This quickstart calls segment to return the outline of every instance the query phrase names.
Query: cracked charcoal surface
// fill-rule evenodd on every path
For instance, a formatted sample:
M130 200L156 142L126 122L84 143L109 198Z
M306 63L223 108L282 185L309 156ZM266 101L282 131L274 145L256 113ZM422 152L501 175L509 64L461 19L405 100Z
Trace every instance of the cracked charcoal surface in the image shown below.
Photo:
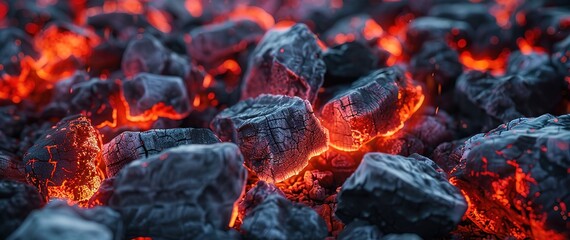
M122 133L103 146L103 157L106 167L108 176L114 176L126 165L135 160L148 157L161 152L166 149L182 145L191 144L212 144L221 142L209 129L193 128L177 128L175 129L155 129L143 132L134 132L128 131Z
M108 205L122 214L125 223L128 237L143 236L164 239L190 239L213 230L223 231L230 221L234 202L239 198L243 191L247 173L243 165L243 158L237 146L230 143L220 143L209 145L184 145L169 149L161 153L131 163L118 173L114 182L114 192Z
M51 201L47 206L39 210L32 212L26 220L8 239L11 240L20 240L28 239L32 240L51 239L74 240L74 239L97 240L116 240L123 239L123 225L120 214L107 207L98 207L90 209L83 209L76 206L69 206L65 201Z
M238 209L239 213L238 217L243 217L250 213L253 209L264 201L268 197L275 194L285 197L285 195L279 188L274 185L270 183L266 183L265 181L259 180L256 184L256 186L250 189L245 195L243 199L239 202Z
M34 187L20 182L2 179L0 182L0 212L3 212L0 215L0 239L5 239L23 223L25 219L33 210L38 209L45 204L44 199Z
M548 114L535 118L522 118L503 124L487 133L475 135L465 142L464 150L459 165L452 173L459 187L465 192L475 207L467 216L480 227L487 232L503 236L527 237L541 239L566 238L570 237L568 229L570 221L565 217L567 210L564 206L570 204L570 191L567 187L570 183L568 172L570 165L570 114L557 117Z
M377 226L384 233L414 233L427 238L440 236L452 230L460 220L467 208L467 204L460 191L449 183L441 169L432 161L419 155L408 157L378 153L367 153L356 171L344 184L337 198L338 202L336 215L346 224L358 219L365 220ZM361 199L369 199L368 203L363 205Z
M453 42L457 42L461 39L465 40L469 43L473 35L473 30L467 22L435 17L419 17L410 23L406 31L406 45L409 50L414 53L421 49L424 43L433 40L446 41L447 37L451 38ZM456 35L452 32L458 33Z
M74 115L63 119L54 127L44 132L43 134L27 152L22 159L26 164L25 170L28 182L36 186L44 197L62 197L74 201L83 201L88 200L92 193L97 190L102 180L101 169L101 146L100 138L97 132L86 117L81 115Z
M333 98L323 105L320 115L324 127L329 130L331 145L336 148L351 151L357 150L365 143L376 137L398 128L405 119L400 116L399 111L414 112L412 108L420 103L421 92L411 79L406 78L404 74L400 69L391 67L375 71L353 83L350 88L339 91Z
M243 101L223 111L215 117L211 124L211 128L219 136L222 141L231 141L237 144L245 158L245 165L256 173L261 180L272 182L279 182L301 171L307 164L310 158L326 151L328 141L327 130L323 128L314 114L310 103L297 97L292 97L280 95L262 95L256 98Z
M316 36L303 24L298 24L286 29L273 29L266 32L264 36L250 56L247 72L245 73L241 99L256 97L262 94L276 94L292 96L296 96L308 100L312 103L316 98L318 89L322 86L326 67L322 57L322 51L318 45Z
M323 59L326 65L326 69L325 80L323 84L326 87L334 85L351 83L360 77L375 69L379 60L377 56L373 54L370 48L358 42L348 42L327 49L323 55Z
M245 218L241 229L247 239L272 239L295 240L324 239L327 235L327 228L324 221L315 211L308 207L301 204L291 202L285 198L276 194L269 196L249 214Z
M514 119L525 116L530 117L537 116L552 111L561 98L561 91L563 84L559 78L538 78L533 76L517 75L509 75L502 77L495 77L487 73L476 71L471 71L463 74L459 77L456 86L455 98L463 114L469 119L476 120L472 124L481 124L483 130L487 130L501 123L505 123Z
M131 80L123 81L123 94L130 108L130 114L133 116L143 116L157 106L160 110L164 110L164 114L168 115L172 118L179 119L189 114L190 110L190 105L189 101L190 97L185 90L186 89L182 79L178 77L158 75L142 73L137 75Z
M255 22L246 19L240 20L232 20L220 23L194 28L190 33L191 41L187 46L188 55L194 60L207 66L213 66L216 62L221 61L245 49L248 45L255 44L263 37L265 30Z

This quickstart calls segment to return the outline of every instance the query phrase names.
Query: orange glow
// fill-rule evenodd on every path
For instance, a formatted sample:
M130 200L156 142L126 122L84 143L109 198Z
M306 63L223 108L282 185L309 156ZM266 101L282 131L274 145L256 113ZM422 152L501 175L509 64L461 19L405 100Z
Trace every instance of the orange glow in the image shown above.
M17 76L13 76L5 74L1 76L2 80L0 83L0 99L8 99L15 103L19 103L22 99L28 97L31 92L33 91L37 84L34 78L30 76L30 72L32 69L35 61L30 57L25 57L20 61L21 73Z
M200 0L186 0L185 2L185 6L186 10L190 13L190 15L196 18L200 17L203 13L203 9L202 4Z
M216 18L213 22L222 22L229 19L247 19L255 22L264 29L267 30L275 25L275 21L272 15L271 15L264 10L258 7L250 6L240 6L235 9L227 14Z
M545 49L541 47L533 46L527 40L523 38L519 38L518 37L517 42L518 47L522 54L527 55L532 53L533 52L538 52L543 53L547 51Z
M471 70L488 71L496 75L504 74L507 60L510 53L508 50L504 50L496 59L486 58L476 59L472 56L470 52L466 51L460 54L460 61L466 68Z
M496 4L495 4L491 7L490 12L495 18L499 26L506 29L510 28L512 24L511 25L510 18L511 16L518 7L524 1L518 0L495 0Z
M275 29L283 29L288 28L296 24L296 22L287 20L283 20L278 22L272 27Z
M402 46L399 40L395 37L389 35L385 35L377 41L378 46L389 52L392 55L388 58L387 63L387 65L390 66L394 65L397 61L402 55Z
M149 9L147 16L149 23L154 27L162 32L167 33L171 32L172 28L170 23L169 22L169 18L168 14L162 11L155 9Z
M233 206L232 212L230 220L229 225L228 225L230 228L234 226L239 213L238 205L238 201L236 201Z
M133 14L143 14L144 8L144 3L143 5L144 0L119 0L115 1L105 1L102 7L92 7L86 10L87 16L91 16L103 13L123 12Z
M372 40L381 36L382 36L383 32L384 32L381 26L377 24L374 20L373 20L370 19L365 22L365 25L363 30L363 34L366 40Z
M212 80L213 77L209 74L206 74L205 78L204 76L203 84L202 84L204 88L206 88L210 87L213 81Z

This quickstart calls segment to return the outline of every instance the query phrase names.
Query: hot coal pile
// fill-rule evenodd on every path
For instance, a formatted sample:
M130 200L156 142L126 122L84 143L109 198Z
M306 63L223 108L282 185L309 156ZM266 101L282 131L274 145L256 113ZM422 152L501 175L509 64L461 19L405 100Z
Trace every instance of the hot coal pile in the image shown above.
M247 0L100 0L90 1L40 0L0 0L0 213L0 239L292 239L570 239L570 3L563 0L458 0L391 1L315 0L277 1Z

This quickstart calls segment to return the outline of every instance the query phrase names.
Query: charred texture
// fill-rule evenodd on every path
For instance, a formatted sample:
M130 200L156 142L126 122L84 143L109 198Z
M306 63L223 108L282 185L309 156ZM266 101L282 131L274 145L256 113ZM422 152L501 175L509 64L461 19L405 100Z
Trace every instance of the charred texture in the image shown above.
M570 167L570 130L570 114L557 117L548 114L535 118L521 118L499 126L487 133L475 135L466 141L459 165L452 172L452 182L462 190L471 204L467 216L484 231L503 237L549 239L561 239L568 238L568 228L570 221L568 217L568 208L570 192L567 187L570 182L568 171Z
M9 240L21 240L28 239L32 240L49 239L60 239L64 240L83 239L96 240L94 239L116 240L123 239L124 230L120 214L107 207L98 207L90 209L83 209L76 206L69 206L66 202L57 200L51 202L45 207L39 210L33 211L26 220L13 234L8 237Z
M244 82L242 92L242 99L253 98L265 93L293 96L297 96L310 102L314 102L316 98L317 92L323 83L325 71L325 64L322 58L322 51L318 45L316 36L303 24L298 24L286 29L272 29L265 33L265 34L253 52L249 60L247 72L244 77Z
M45 204L44 199L38 192L36 188L27 184L10 180L1 179L0 182L0 212L3 212L0 216L0 239L5 239L22 224L27 216L34 210L41 208Z
M462 113L469 119L473 120L472 124L480 124L483 130L489 129L501 123L505 123L516 118L527 116L528 117L536 116L553 110L553 109L560 100L562 96L561 90L563 86L563 82L558 78L540 78L530 75L508 75L501 77L496 77L489 74L477 71L472 71L463 74L459 77L456 86L455 98ZM520 70L524 73L527 70Z
M190 97L185 89L184 81L178 77L157 75L146 73L140 73L131 80L124 81L122 87L124 96L129 108L129 115L134 118L148 119L156 116L167 117L174 119L180 119L188 115L190 111Z
M256 173L260 179L270 182L279 182L299 172L306 166L310 158L326 151L328 140L327 130L323 128L313 112L312 107L308 101L299 98L280 95L265 95L243 101L221 112L211 123L211 127L223 141L232 141L238 145L245 158L245 165Z
M97 78L94 78L88 81L81 81L71 86L69 92L71 92L69 99L63 99L62 104L69 105L69 111L76 114L80 113L88 117L94 126L101 126L108 122L114 122L117 114L113 101L113 96L116 96L120 94L120 84L114 81L103 81Z
M263 202L252 210L245 218L241 229L244 233L246 238L251 239L284 239L315 240L325 238L327 234L327 229L324 220L313 210L306 206L297 203L293 203L278 194L272 194L266 198Z
M443 143L437 146L434 150L431 158L437 165L441 167L443 171L449 174L455 167L459 165L460 160L462 156L464 144L464 139L455 141Z
M386 68L372 72L353 83L351 87L340 91L321 108L320 115L324 127L329 129L331 145L336 148L347 151L355 151L365 143L379 136L387 136L391 135L402 127L404 122L420 107L424 97L420 87L414 84L413 80L406 77L402 71L396 68Z
M241 51L245 50L250 45L255 44L263 37L265 30L255 22L247 19L242 19L238 20L232 20L224 22L205 26L193 29L190 33L191 40L187 47L188 55L197 62L208 66L212 66L217 62L222 61Z
M122 58L121 68L126 77L133 77L140 73L145 73L169 75L175 76L184 77L188 74L190 66L185 60L180 59L181 57L167 49L160 41L151 35L145 35L141 38L132 40L127 47Z
M105 163L107 171L107 175L111 177L116 175L124 166L135 160L142 158L146 158L152 155L157 154L169 148L189 144L212 144L221 142L209 129L179 128L174 129L155 129L143 132L133 132L129 131L121 133L103 146L103 159Z
M48 198L64 198L72 201L81 202L88 200L97 189L104 177L101 155L102 146L99 134L93 127L90 122L86 117L79 115L74 115L61 120L56 126L44 132L44 133L26 153L23 160L26 164L26 177L29 182L38 188L43 197Z
M305 186L308 191L308 197L313 200L319 201L323 201L332 194L329 190L328 192L327 189L333 189L334 184L334 180L333 173L330 171L310 170L312 171L306 171L303 178Z
M453 229L461 219L467 208L467 204L460 191L449 183L441 169L432 161L419 155L413 155L409 157L405 157L380 153L367 153L356 171L344 184L337 198L338 202L336 215L346 224L358 219L365 220L375 225L384 233L414 233L426 238L441 236ZM367 204L362 204L361 199L371 199Z
M247 173L243 165L243 158L237 146L230 143L220 143L211 145L185 145L169 149L159 154L138 160L126 166L115 178L113 194L108 205L122 214L125 223L128 237L135 237L140 236L165 239L187 239L216 230L223 231L231 221L234 202L239 198L243 191Z
M323 59L326 66L325 80L323 86L327 87L329 86L341 84L349 84L373 70L377 67L379 59L372 51L369 47L358 42L347 42L327 49L324 53Z
M26 183L25 165L20 158L16 155L4 150L0 150L0 179L7 179Z
M238 218L239 216L243 222L243 217L249 214L252 210L263 202L267 198L272 195L276 194L285 197L285 195L279 188L274 185L270 183L266 183L265 181L259 180L254 187L249 190L245 195L243 199L239 202L238 209Z
M414 53L421 49L424 43L432 40L448 42L457 42L461 40L467 41L465 46L468 46L474 33L470 25L465 22L461 21L435 17L422 17L414 20L408 27L406 31L406 45L409 51Z

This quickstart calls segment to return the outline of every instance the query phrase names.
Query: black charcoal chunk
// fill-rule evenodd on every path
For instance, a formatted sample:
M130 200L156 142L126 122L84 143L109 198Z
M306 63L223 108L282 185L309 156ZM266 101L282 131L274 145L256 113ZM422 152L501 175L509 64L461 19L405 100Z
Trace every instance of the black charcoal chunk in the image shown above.
M499 238L509 237L543 239L565 239L570 238L568 212L567 207L570 203L570 173L570 115L554 116L547 114L536 118L520 118L499 126L489 132L476 135L466 141L459 165L451 172L452 180L466 195L470 200L471 206L466 216L485 232L496 234Z
M73 240L75 239L98 240L118 240L123 239L124 230L120 214L107 207L98 207L90 209L83 209L76 206L71 206L63 201L57 200L51 202L45 207L39 210L32 212L25 221L8 239L13 240L20 240L28 239L32 240L51 239Z
M317 92L323 83L325 71L325 64L322 58L322 51L318 45L316 36L303 24L298 24L286 29L273 29L268 31L264 36L253 52L249 60L247 72L244 77L244 82L242 92L242 99L252 98L265 93L270 94L276 94L293 96L297 96L310 102L314 102L317 96Z
M347 151L355 151L367 142L379 136L392 134L403 126L404 122L414 113L423 101L423 95L419 86L415 85L414 81L406 77L399 68L391 67L374 71L354 82L350 88L342 89L330 100L324 104L319 113L324 127L329 129L331 145L336 148Z
M116 110L112 103L113 96L118 96L120 89L120 85L114 81L106 81L96 78L94 78L88 81L81 81L71 86L70 92L71 92L68 103L69 105L69 111L74 114L82 114L88 117L94 126L102 126L106 123L111 123L115 121Z
M463 72L463 66L459 60L459 54L448 46L444 41L431 41L425 43L419 52L411 58L410 69L414 79L424 83L432 96L436 96L440 95L442 91L446 91L453 88L455 81Z
M179 77L167 76L144 73L140 73L131 80L127 80L123 82L123 92L125 99L129 106L131 116L146 118L154 116L168 117L172 119L181 119L188 115L190 111L190 96L188 96L183 80Z
M384 233L414 233L427 238L442 236L452 230L461 219L467 208L467 204L460 191L448 182L445 175L433 161L419 155L408 157L378 153L367 153L356 171L344 184L337 198L338 202L336 215L346 224L358 219L365 220L375 225Z
M360 77L375 69L379 60L377 56L373 54L372 50L368 47L358 42L350 42L342 44L327 49L324 54L323 57L326 67L325 80L323 86L326 87L334 85L351 83Z
M0 149L0 179L7 179L26 183L25 165L23 161L17 155L7 151Z
M272 184L261 180L256 183L256 186L250 189L245 195L242 201L239 203L238 208L239 216L243 217L250 213L253 209L263 202L266 198L274 194L276 194L285 197L285 195L279 188Z
M211 128L219 136L222 141L232 141L238 145L245 158L245 165L256 173L260 179L270 182L279 182L297 174L307 165L310 158L320 154L328 148L328 139L327 130L323 128L314 114L312 107L309 102L298 97L292 97L280 95L264 95L255 98L242 101L218 114L211 123Z
M280 195L274 194L268 197L250 213L245 218L241 228L247 239L267 239L300 240L317 240L324 239L327 235L327 228L323 219L315 211L308 207L298 203L293 203Z
M365 221L359 220L355 220L349 224L348 223L338 237L339 240L350 240L354 239L365 240L378 240L382 239L382 232L378 228L378 227Z
M121 64L122 72L128 77L134 76L139 73L143 72L155 74L160 74L166 63L169 54L168 50L164 47L160 41L150 35L146 35L138 39L132 40L128 45L123 55Z
M128 131L121 133L103 146L103 159L105 163L107 171L107 176L114 176L126 165L135 160L148 157L161 152L166 149L182 145L191 144L212 144L221 142L209 129L191 128L177 128L175 129L154 129L143 132L134 132Z
M406 31L406 45L409 50L414 53L421 49L424 43L431 40L441 41L452 40L453 42L457 42L462 39L469 43L473 34L473 30L470 25L465 22L435 17L420 17L410 23Z
M225 22L194 28L190 33L191 40L187 47L188 55L197 62L208 66L212 66L217 62L226 59L239 52L244 50L250 45L255 44L263 37L265 30L255 22L247 19L241 19L239 20L230 20Z
M0 239L5 239L23 223L25 219L33 210L41 208L45 203L43 198L39 193L36 188L27 184L10 180L2 179L0 182L0 212L3 214L0 214Z
M570 36L569 36L560 42L555 45L551 59L552 62L559 75L563 77L567 83L567 85L570 84Z
M496 19L489 11L489 6L484 4L464 3L456 3L454 4L441 4L435 5L430 10L428 15L435 17L444 18L458 21L462 21L468 23L474 30L483 25L495 23Z
M444 172L449 173L456 167L458 166L460 161L463 150L464 145L462 140L456 140L458 141L446 142L441 144L436 147L433 152L431 158L437 165L441 167Z
M551 82L560 82L558 74L556 70L552 64L551 65L550 56L546 53L532 52L528 53L524 53L517 51L510 54L507 65L506 74L516 74L521 75L527 77L533 77L541 79L548 80Z
M244 188L247 172L243 165L243 158L237 146L230 143L220 143L209 145L184 145L169 149L161 153L132 162L116 175L114 182L114 191L108 205L122 214L128 237L143 236L164 239L190 239L213 230L223 231L230 222L235 201L240 197Z

